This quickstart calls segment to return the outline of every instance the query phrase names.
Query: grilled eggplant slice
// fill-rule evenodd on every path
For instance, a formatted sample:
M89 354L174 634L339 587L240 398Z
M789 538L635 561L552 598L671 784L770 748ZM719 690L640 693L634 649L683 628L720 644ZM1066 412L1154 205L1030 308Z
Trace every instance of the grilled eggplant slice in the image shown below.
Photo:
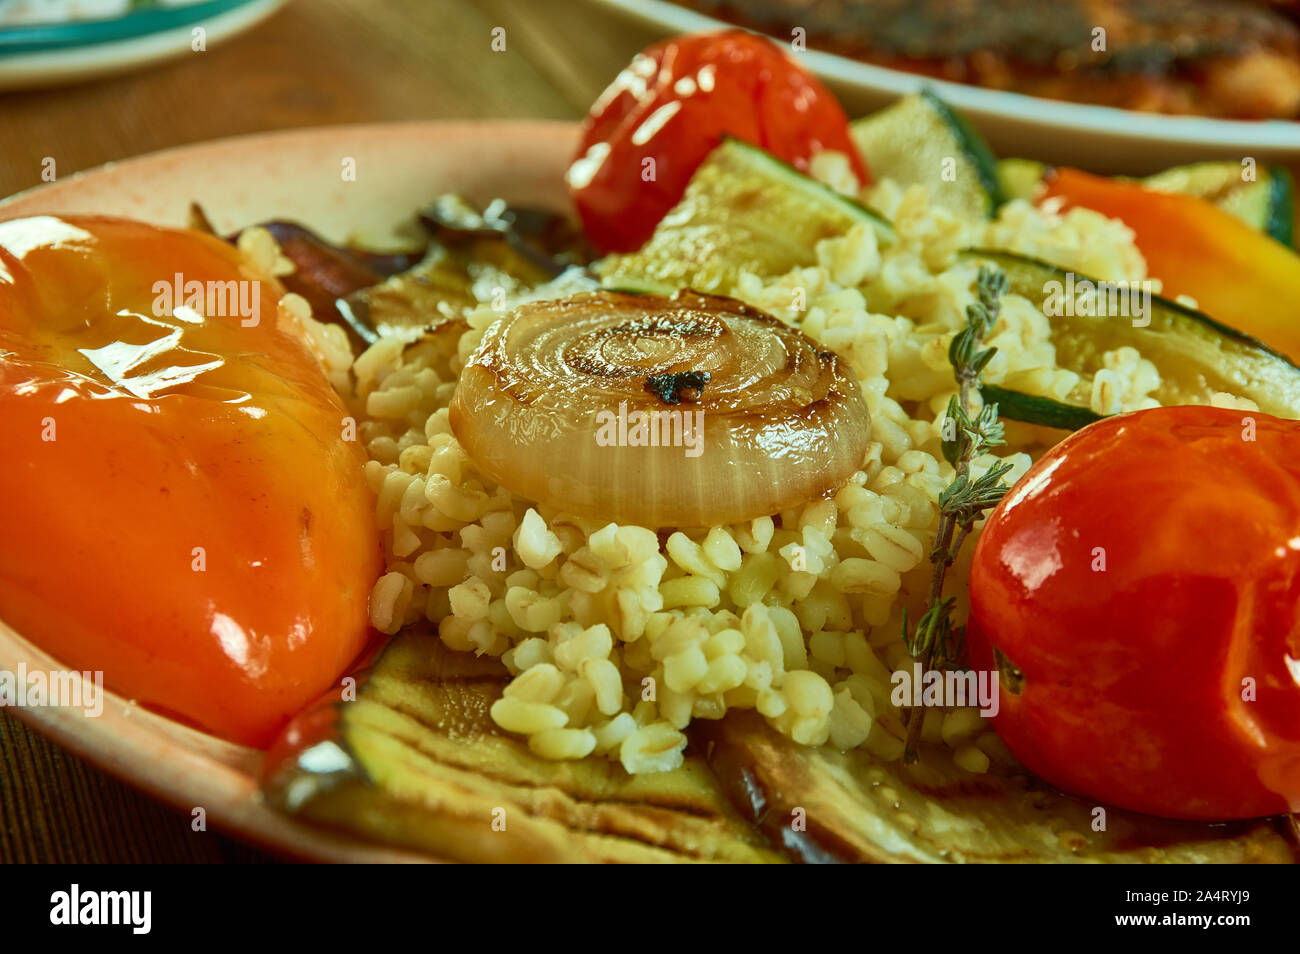
M862 750L846 754L801 747L772 729L752 711L731 712L721 721L700 720L691 727L692 745L682 769L658 775L627 776L618 764L601 759L556 763L535 757L521 741L498 731L487 713L508 680L498 660L447 650L433 631L407 630L388 645L349 703L332 696L295 720L268 756L264 789L272 804L302 820L442 859L481 862L1069 862L1300 862L1281 821L1263 820L1222 825L1169 822L1107 808L1105 832L1093 831L1096 806L1059 793L1012 766L978 776L959 772L943 755L923 746L918 764L881 763Z
M438 858L482 862L766 862L783 860L731 806L702 759L689 756L682 769L658 775L628 776L617 763L601 759L557 763L534 756L524 743L497 730L488 713L509 678L498 660L450 651L432 631L407 631L387 646L352 703L329 699L294 721L284 738L291 741L268 756L267 795L274 804L302 819L347 830L380 842L416 849Z
M582 263L585 255L568 234L562 217L533 210L507 210L503 203L491 203L481 212L458 196L449 194L438 199L421 213L420 222L435 238L423 259L410 268L350 293L336 304L351 324L370 328L373 335L417 336L421 329L442 320L459 317L467 310L498 295L511 296L556 277L566 268Z
M359 290L378 283L388 274L410 266L410 257L378 257L333 244L298 223L274 220L257 224L271 233L283 255L293 263L293 272L280 278L287 291L298 294L308 301L317 320L339 324L344 328L353 347L360 348L374 341L374 337L365 326L358 326L347 313L335 307L338 300ZM239 232L227 238L232 242L238 241Z
M440 321L458 317L481 301L490 300L498 288L507 296L549 279L550 275L516 253L512 247L500 239L484 238L454 248L439 244L433 246L423 260L413 267L370 286L357 290L340 300L337 307L355 323L369 328L374 336L396 335L409 338L418 336L421 329Z
M419 214L419 224L428 235L417 251L387 254L332 243L298 223L275 220L258 224L270 232L283 254L294 264L294 271L281 279L286 289L306 297L316 318L343 326L355 351L362 349L387 333L416 337L422 328L459 315L501 288L507 295L551 279L568 267L585 265L592 253L573 226L561 215L530 208L511 208L498 201L479 209L458 195L450 194L439 197ZM191 204L191 226L210 232L212 226L200 206Z
M554 276L574 265L585 266L594 256L594 250L574 223L562 215L534 208L512 207L498 199L479 207L458 194L448 193L439 197L420 212L419 222L441 244L455 246L483 238L502 240L538 268Z
M862 749L847 754L803 747L780 735L752 711L730 713L721 722L697 722L692 726L713 769L738 805L774 841L801 862L925 862L1300 863L1300 856L1281 819L1263 819L1220 825L1167 821L1094 804L1060 793L1015 767L977 776L957 770L943 754L924 748L914 766L881 762ZM1094 830L1098 807L1105 808L1104 831Z

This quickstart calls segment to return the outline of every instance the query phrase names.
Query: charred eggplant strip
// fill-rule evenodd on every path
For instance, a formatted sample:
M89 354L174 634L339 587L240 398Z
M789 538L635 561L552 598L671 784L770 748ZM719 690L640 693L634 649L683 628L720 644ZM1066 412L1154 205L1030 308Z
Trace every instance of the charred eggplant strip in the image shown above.
M537 209L510 207L500 200L494 200L480 210L459 194L448 194L440 197L421 211L419 221L435 239L448 246L459 246L485 239L503 241L520 258L553 278L575 263L585 265L592 259L593 251L576 229L563 216Z
M1277 819L1258 819L1222 824L1168 821L1108 807L1106 831L1093 831L1093 803L1058 792L1011 763L996 766L986 775L973 775L957 768L936 747L922 746L920 761L910 766L879 759L863 748L849 753L803 747L773 730L753 711L735 711L719 721L698 720L689 731L733 801L775 843L801 862L930 862L1297 863L1300 853Z
M269 755L266 790L272 803L303 820L350 831L376 841L419 850L437 858L481 862L660 862L669 861L772 862L782 860L730 806L702 759L693 756L677 771L649 776L628 776L618 764L602 760L552 762L534 755L524 743L497 730L488 713L509 678L498 660L450 651L433 632L410 631L387 646L353 702L327 701L297 719L291 734L301 745Z

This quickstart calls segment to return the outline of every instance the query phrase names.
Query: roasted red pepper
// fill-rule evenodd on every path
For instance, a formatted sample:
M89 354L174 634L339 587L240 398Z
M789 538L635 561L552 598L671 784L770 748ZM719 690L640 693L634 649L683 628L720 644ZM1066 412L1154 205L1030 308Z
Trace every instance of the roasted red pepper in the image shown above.
M252 273L236 249L215 238L108 218L41 217L0 222L0 501L0 618L74 670L102 670L107 688L229 740L266 745L289 718L332 686L369 639L367 599L382 562L360 443L350 438L348 413L305 344L297 319L278 310L280 283Z
M1064 200L1064 207L1081 206L1123 221L1134 231L1136 244L1146 260L1150 277L1161 279L1164 297L1187 295L1195 299L1200 310L1223 323L1255 337L1294 360L1300 362L1300 256L1205 199L1150 190L1139 183L1096 176L1073 169L1058 169L1048 175L1043 202Z

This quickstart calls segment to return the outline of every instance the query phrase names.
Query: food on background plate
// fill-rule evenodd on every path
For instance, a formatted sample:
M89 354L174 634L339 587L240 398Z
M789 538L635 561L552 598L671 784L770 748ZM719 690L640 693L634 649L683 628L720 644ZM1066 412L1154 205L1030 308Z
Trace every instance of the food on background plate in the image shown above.
M798 28L807 47L940 79L1062 100L1153 112L1243 119L1300 118L1300 11L1292 4L1268 5L1234 0L1069 0L1051 3L1028 0L672 0L682 5L789 43Z
M796 157L773 155L761 140L766 106L745 78L718 69L712 81L729 104L729 127L703 126L709 137L653 138L655 168L682 170L663 209L643 208L638 245L594 260L547 217L445 195L412 219L418 242L397 258L329 242L290 222L253 227L230 239L269 275L270 301L320 359L312 372L337 390L315 410L356 422L353 477L365 483L366 541L347 554L368 571L370 626L390 637L349 702L334 688L347 654L266 754L266 794L273 804L304 819L463 860L1296 861L1296 846L1276 815L1295 805L1293 714L1298 693L1289 552L1221 563L1210 521L1241 517L1265 550L1291 530L1263 518L1296 494L1295 474L1278 462L1300 424L1300 370L1284 354L1280 321L1237 330L1219 302L1172 301L1123 216L1044 196L1055 172L1025 162L1012 178L963 119L929 93L907 98ZM1177 688L1146 706L1199 705L1196 720L1152 708L1149 750L1113 757L1129 741L1123 719L1083 727L1053 699L1065 691L1061 660L1077 653L1080 697L1142 710L1096 667L1123 652L1129 680ZM1125 587L1131 580L1174 600L1178 575L1212 581L1183 612L1228 654L1176 646ZM1127 542L1107 548L1108 576L1092 581L1094 555L1055 550L1042 534L1101 514ZM574 165L589 161L601 116L649 115L666 104L662 86L629 87L626 73L596 105ZM664 45L651 55L701 71L738 50L733 33ZM1260 224L1268 255L1213 261L1238 284L1295 257ZM800 87L799 66L746 38L739 55ZM635 197L639 153L608 168L607 195ZM1119 478L1168 482L1127 509L1106 491ZM588 228L622 229L621 207L587 207ZM1149 638L1119 642L1107 626L1123 609ZM221 248L216 239L150 230L173 248ZM1251 702L1228 698L1245 669L1259 669ZM1013 578L1067 561L1031 593ZM637 144L628 126L610 125L610 152ZM1213 503L1230 481L1242 487L1235 509ZM1216 773L1209 782L1179 763L1191 755ZM1090 826L1097 800L1111 812L1104 832ZM518 839L493 837L498 808ZM1218 207L1188 186L1197 215ZM1151 794L1166 767L1180 785ZM1240 441L1244 421L1256 422L1258 440ZM1261 770L1236 784L1228 766ZM588 183L568 177L579 206Z

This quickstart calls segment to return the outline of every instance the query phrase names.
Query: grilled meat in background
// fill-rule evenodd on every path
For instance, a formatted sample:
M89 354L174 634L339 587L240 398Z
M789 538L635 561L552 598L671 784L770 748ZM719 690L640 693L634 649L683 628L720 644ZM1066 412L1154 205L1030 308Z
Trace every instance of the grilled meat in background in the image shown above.
M804 28L808 47L937 78L1049 98L1153 112L1247 119L1300 119L1300 4L1292 0L1253 3L1242 0L919 0L673 0L711 16L787 40L796 26ZM1094 50L1094 30L1105 29L1105 50Z

